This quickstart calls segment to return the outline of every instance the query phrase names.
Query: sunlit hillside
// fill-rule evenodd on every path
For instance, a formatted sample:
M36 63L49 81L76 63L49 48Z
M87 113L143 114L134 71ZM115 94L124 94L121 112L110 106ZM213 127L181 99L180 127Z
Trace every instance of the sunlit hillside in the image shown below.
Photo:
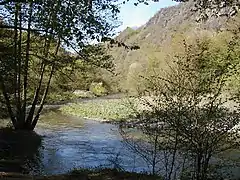
M196 41L197 38L211 37L215 36L218 32L225 32L234 16L228 19L226 15L230 16L231 12L227 7L224 12L217 17L210 17L211 12L209 12L209 18L205 21L200 19L199 14L194 9L194 2L189 2L187 3L182 3L178 5L161 9L144 25L135 30L129 27L120 33L116 39L129 45L136 45L140 46L140 50L130 50L118 47L111 49L111 53L114 57L114 61L116 65L116 74L118 75L113 78L116 82L119 82L119 88L123 90L129 90L134 89L142 83L139 80L139 75L145 75L154 69L154 73L161 73L162 69L166 69L168 65L170 56L182 51L183 40L187 40L190 44Z

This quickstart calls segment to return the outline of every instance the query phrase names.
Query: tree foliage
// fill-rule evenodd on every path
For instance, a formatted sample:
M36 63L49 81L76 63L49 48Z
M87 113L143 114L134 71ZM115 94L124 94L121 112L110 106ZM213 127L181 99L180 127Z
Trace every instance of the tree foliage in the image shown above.
M111 66L109 60L109 56L105 55L103 46L89 45L92 40L100 41L101 37L110 36L115 25L114 23L116 15L119 11L113 1L81 1L70 0L64 1L57 0L53 1L46 0L40 1L28 0L30 1L2 1L3 9L0 14L2 18L0 27L1 29L1 72L0 76L1 80L1 86L10 117L15 128L20 129L33 130L36 125L38 120L47 96L53 75L65 67L75 63L79 59L90 64L106 68ZM64 49L67 47L77 52L77 56L73 56ZM33 90L34 94L32 97L31 104L28 103Z
M238 47L239 38L233 37L227 41L226 47L219 46L215 47L212 46L213 38L201 40L197 39L193 44L189 44L185 39L182 43L182 50L174 55L168 57L168 64L169 68L162 74L153 74L143 77L145 87L144 91L140 92L138 100L142 107L134 107L139 113L137 118L130 122L133 126L142 129L144 133L148 138L150 145L143 144L137 145L130 141L127 132L122 131L125 138L134 150L150 160L151 164L155 168L153 172L164 171L166 179L176 179L175 173L188 179L193 179L202 180L210 178L217 178L211 176L210 168L212 160L216 158L220 153L230 149L239 148L239 123L240 114L238 102L238 98L230 94L227 87L229 81L235 74L239 64ZM226 51L219 51L220 47ZM166 163L164 167L158 165ZM162 157L162 153L167 155ZM156 168L160 166L160 171Z

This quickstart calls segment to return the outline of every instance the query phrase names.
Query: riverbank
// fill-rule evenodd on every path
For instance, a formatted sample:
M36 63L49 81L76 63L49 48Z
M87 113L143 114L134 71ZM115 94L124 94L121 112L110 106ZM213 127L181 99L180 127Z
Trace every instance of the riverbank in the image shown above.
M119 171L115 169L98 169L94 170L84 169L80 169L78 170L74 170L68 173L60 175L42 176L37 176L27 175L15 173L8 173L0 172L0 179L11 180L15 180L19 179L26 180L80 180L78 179L85 180L135 180L161 180L162 178L158 176L147 175L147 174L129 172Z
M90 99L86 99L85 101L81 101L74 103L70 103L61 107L60 106L60 110L63 114L76 116L87 119L92 119L104 122L120 121L120 120L128 118L132 116L135 116L134 108L132 107L132 103L133 99L129 98L125 98L123 97L117 98L113 95L110 99L108 95L106 97Z
M47 174L50 176L28 176L20 178L16 176L14 178L7 176L3 177L3 179L48 179L52 180L59 179L114 179L144 179L136 174L125 178L126 172L120 172L125 174L121 176L118 172L110 176L104 176L104 173L100 175L98 174L102 172L91 172L86 175L78 174L74 176L66 172L68 172L76 167L82 167L86 168L97 167L119 167L127 171L143 172L149 172L147 165L140 157L129 150L122 142L121 136L118 131L118 126L111 123L102 123L98 121L85 120L76 116L68 116L62 115L58 110L42 114L35 132L43 137L42 143L39 147L39 151L34 152L32 157L37 157L37 161L28 161L31 173L40 175ZM99 107L103 103L102 100L115 101L115 98L107 96L105 97L91 99L81 100L81 104L86 104L91 103ZM18 151L24 147L33 149L28 145L19 145L18 147L12 148L13 153L6 152L12 157L16 152L16 156L20 156ZM113 103L107 108L116 108ZM35 172L31 170L32 167L36 168ZM122 102L120 98L118 98L117 102ZM25 143L29 142L29 137L27 141L22 141ZM66 173L62 175L55 175L61 173ZM137 131L136 135L140 135ZM226 156L230 156L228 152ZM6 158L6 156L2 156L2 158ZM109 175L109 171L105 173ZM25 156L21 155L22 156L25 160ZM54 177L50 174L55 174ZM99 105L97 101L101 102ZM48 108L50 110L53 106ZM22 152L29 152L25 150ZM14 136L17 138L20 136ZM135 130L134 133L134 138L135 136Z

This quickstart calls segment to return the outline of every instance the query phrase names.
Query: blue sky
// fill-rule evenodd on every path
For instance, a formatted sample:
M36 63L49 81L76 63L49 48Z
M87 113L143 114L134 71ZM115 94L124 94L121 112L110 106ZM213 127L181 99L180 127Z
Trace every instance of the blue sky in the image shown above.
M118 31L122 31L123 30L127 27L138 27L144 24L155 14L162 8L170 6L176 5L177 3L171 0L159 0L159 2L153 2L149 1L149 5L140 4L137 6L134 5L134 2L136 2L136 0L131 0L128 2L125 3L127 4L122 5L120 11L120 16L119 20L122 21L122 25L118 28Z

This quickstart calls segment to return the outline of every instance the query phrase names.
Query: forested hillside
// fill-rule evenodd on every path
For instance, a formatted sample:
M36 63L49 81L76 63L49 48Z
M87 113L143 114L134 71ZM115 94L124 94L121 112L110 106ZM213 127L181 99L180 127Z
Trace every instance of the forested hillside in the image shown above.
M195 9L195 4L191 1L186 3L180 3L179 5L162 9L156 14L144 25L136 29L127 28L116 37L117 41L123 42L129 45L137 45L141 48L137 50L129 50L122 47L116 47L111 49L111 53L114 57L114 61L116 65L116 72L117 76L114 76L112 82L119 82L118 89L134 92L137 88L141 88L141 82L138 75L148 75L152 73L160 73L168 68L171 57L172 57L183 51L183 41L185 41L189 44L193 45L196 41L212 41L212 50L215 51L218 48L223 48L228 42L229 38L233 34L228 30L236 28L239 23L239 19L237 13L227 6L216 16L211 16L211 11L208 12L209 19L205 20L200 19L199 13ZM216 49L214 50L214 45Z

